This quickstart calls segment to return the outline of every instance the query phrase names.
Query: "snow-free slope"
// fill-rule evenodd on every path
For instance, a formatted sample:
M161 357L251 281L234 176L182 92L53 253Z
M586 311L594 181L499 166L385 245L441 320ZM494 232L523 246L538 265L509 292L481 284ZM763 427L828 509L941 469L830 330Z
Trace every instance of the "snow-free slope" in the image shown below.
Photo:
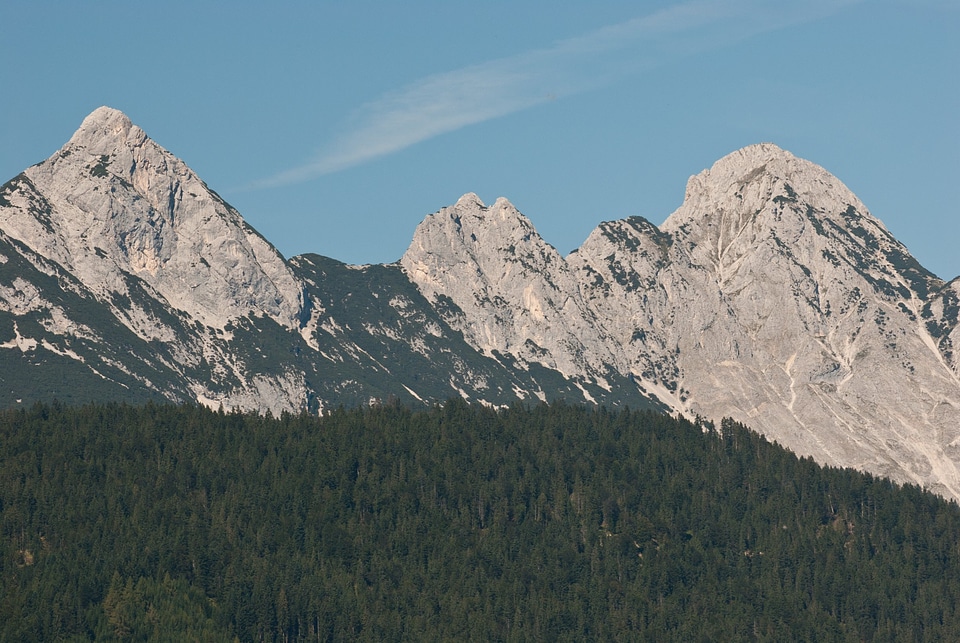
M313 255L286 260L180 160L158 145L119 111L104 106L91 113L61 150L0 187L0 406L54 398L71 402L106 399L193 401L215 407L280 412L318 411L334 407L395 399L414 404L430 404L454 396L499 406L518 399L584 399L646 407L653 403L621 377L626 391L569 381L557 366L517 369L511 358L473 349L447 321L456 317L455 306L432 307L397 266L354 267Z
M60 151L0 187L0 407L54 398L70 402L103 399L192 401L226 409L318 412L332 407L392 400L427 405L454 396L493 405L554 399L610 405L653 406L715 421L729 415L803 455L834 465L855 467L960 498L960 381L958 361L960 289L925 270L849 190L826 170L767 143L736 151L689 180L684 204L659 227L640 217L602 222L578 250L564 257L538 235L531 222L504 198L487 207L473 193L423 219L399 264L357 267L309 254L287 261L194 173L116 110L101 107L90 115Z
M214 193L185 164L151 140L121 112L102 106L88 116L68 143L47 160L32 167L13 180L5 198L9 206L0 210L0 229L71 272L94 292L128 294L127 274L143 281L171 306L208 326L222 328L229 320L258 310L286 326L295 327L303 304L300 287L280 253L242 221L241 216ZM139 332L162 336L164 330L143 328Z
M768 144L748 147L718 161L712 168L690 179L684 204L657 230L612 223L620 235L595 234L575 256L585 273L598 274L617 294L607 297L588 285L596 315L624 335L641 331L646 341L629 344L621 368L651 375L671 393L673 406L689 414L713 418L732 416L794 450L825 463L859 468L905 481L922 483L955 498L960 490L956 439L960 438L960 385L921 318L925 302L943 286L942 282L925 270L841 182L821 168ZM637 260L637 247L654 247L657 261ZM621 287L623 281L651 285L639 294Z
M950 497L960 497L960 390L952 348L956 333L957 291L926 271L841 182L822 168L767 143L736 151L689 181L683 205L659 227L639 217L603 223L566 259L554 253L521 215L503 216L504 200L485 210L471 195L422 223L402 264L429 299L451 298L465 311L465 336L480 350L499 349L526 363L564 364L570 373L587 379L612 370L681 413L717 420L727 415L820 462L851 467L930 487ZM492 239L492 244L471 244L465 238ZM542 352L527 350L532 337Z

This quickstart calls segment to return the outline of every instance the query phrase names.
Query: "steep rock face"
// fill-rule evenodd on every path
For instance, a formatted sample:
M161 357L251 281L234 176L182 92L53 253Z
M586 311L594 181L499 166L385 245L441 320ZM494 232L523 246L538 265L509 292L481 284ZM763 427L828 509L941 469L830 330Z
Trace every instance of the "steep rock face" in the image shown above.
M453 300L462 312L465 336L477 349L507 353L528 364L557 365L567 376L615 372L679 412L716 420L728 415L823 463L855 467L902 481L922 484L950 497L960 497L960 382L952 346L959 340L956 320L960 289L927 272L842 183L823 169L768 143L737 150L689 181L684 203L660 228L639 217L603 223L566 259L559 257L505 201L487 209L471 194L423 223L401 264L430 301ZM526 351L529 340L546 350Z
M582 296L588 304L614 351L617 370L630 375L646 389L654 393L672 408L682 409L688 393L680 389L680 376L677 356L680 338L669 330L686 312L670 305L678 297L696 299L697 295L684 275L666 270L672 261L672 238L641 217L633 217L623 220L603 223L595 229L580 248L566 259L576 275Z
M162 389L165 400L180 401L192 399L189 382L181 376L182 346L154 341L149 342L138 336L88 289L59 265L37 254L0 231L0 405L43 399L83 402L106 398L142 401L155 396ZM168 328L181 328L181 320L147 304L146 308Z
M412 404L438 402L453 395L490 405L504 405L520 399L583 399L586 395L611 406L628 404L634 408L661 407L642 395L623 378L614 378L609 391L589 382L565 379L558 371L532 364L516 362L505 353L492 358L470 347L461 331L451 327L446 319L463 320L463 315L449 299L433 307L398 265L346 266L337 261L313 255L292 258L291 264L307 285L310 300L314 302L313 315L305 333L311 351L303 350L298 365L306 373L315 396L326 407L332 404L357 404L394 397Z
M193 401L213 407L275 413L309 411L395 399L411 404L439 402L453 395L492 405L504 405L520 398L590 397L606 403L639 407L660 406L635 390L619 391L623 377L606 389L591 381L570 382L557 370L477 351L445 320L463 321L453 302L433 308L397 265L356 267L310 254L287 262L184 164L151 140L122 113L102 107L90 115L63 149L0 187L0 407L53 399L74 403L105 399ZM552 260L552 249L542 244L541 263L525 270L532 275ZM526 300L572 289L564 288L529 293Z
M856 467L960 498L960 279L946 284L922 268L842 183L821 168L768 144L745 147L689 180L685 202L660 228L639 217L602 223L572 255L563 258L505 198L487 207L472 193L423 220L399 265L355 267L309 254L287 262L184 164L154 143L120 112L101 107L59 152L0 187L0 407L55 397L71 403L96 399L163 399L277 413L396 399L409 403L431 403L455 395L493 405L534 398L648 406L652 394L661 408L716 420L729 415L798 452L829 464Z
M450 323L462 331L471 344L489 356L497 353L514 356L526 363L538 363L572 377L602 379L612 360L581 297L573 276L561 255L541 238L528 219L503 197L487 208L475 194L466 194L454 205L429 216L418 226L411 244L399 263L428 299L437 302L441 296L453 302L461 315L449 316Z
M13 330L34 342L16 363L27 372L43 372L50 364L50 353L70 363L67 370L94 375L90 383L76 376L77 387L64 386L56 395L61 399L93 399L108 381L135 399L151 397L257 410L295 410L305 406L308 396L301 377L287 366L277 366L268 376L257 372L249 359L240 358L230 345L233 327L255 316L297 334L308 306L301 285L280 254L182 162L150 139L121 112L103 106L89 115L71 139L52 157L28 169L0 188L0 227L22 266L25 262L48 277L42 289L22 278L0 283L0 312L12 315ZM11 380L6 391L15 400L31 395ZM33 290L39 291L29 309L15 303ZM84 350L78 350L77 328L86 328ZM65 297L75 302L67 307L56 303Z
M47 160L31 168L4 186L4 206L0 211L0 228L44 257L59 263L100 296L129 296L131 276L143 282L171 306L207 326L222 328L229 320L252 313L265 314L285 326L296 328L303 305L302 289L277 251L242 220L239 214L212 192L184 163L152 141L121 112L104 106L90 114L67 144ZM129 324L142 336L170 339L169 330L134 318Z
M933 293L928 299L921 312L922 318L926 329L942 357L946 366L952 370L954 374L960 375L960 322L960 278L956 278Z
M899 480L924 484L956 498L959 491L960 387L920 319L926 297L943 284L920 266L845 186L824 170L771 145L755 145L729 155L689 181L684 204L658 229L621 222L600 227L575 255L579 270L600 286L584 286L598 317L624 337L632 330L644 340L627 344L622 366L668 390L671 403L688 414L715 418L730 415L800 453L830 464L857 467Z

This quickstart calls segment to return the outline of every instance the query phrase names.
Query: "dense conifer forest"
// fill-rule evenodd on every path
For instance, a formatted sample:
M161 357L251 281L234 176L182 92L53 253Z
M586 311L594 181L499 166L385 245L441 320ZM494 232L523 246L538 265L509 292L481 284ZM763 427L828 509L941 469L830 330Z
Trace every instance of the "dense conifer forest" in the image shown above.
M454 400L417 412L395 405L333 412L323 417L227 414L193 406L41 405L0 414L0 640L228 640L253 641L408 640L908 641L960 640L960 507L920 490L799 458L730 421L715 428L649 412L595 409L558 404L492 410Z

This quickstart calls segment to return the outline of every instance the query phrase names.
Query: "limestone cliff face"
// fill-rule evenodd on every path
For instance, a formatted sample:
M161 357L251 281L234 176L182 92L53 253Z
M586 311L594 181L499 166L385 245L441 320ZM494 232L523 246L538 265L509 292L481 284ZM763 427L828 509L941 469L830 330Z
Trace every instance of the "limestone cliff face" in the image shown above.
M191 401L217 407L275 413L309 411L395 399L412 404L431 404L454 396L499 406L523 397L553 398L585 395L598 401L642 407L659 405L636 391L615 388L622 382L570 381L563 375L583 362L567 359L583 350L550 344L556 323L536 314L518 315L500 299L490 302L487 337L502 323L526 333L521 348L539 359L549 349L559 356L549 368L519 369L500 345L486 345L480 352L465 342L454 306L434 309L397 266L350 266L312 254L287 261L182 162L151 140L121 112L102 107L87 117L71 140L53 156L0 186L0 407L56 398L70 403L105 399ZM515 274L526 280L543 273L544 279L521 295L524 307L551 313L557 296L577 293L568 276L550 274L549 265L563 263L552 249L525 232L512 238L518 249ZM485 233L481 220L463 219L485 238L483 245L463 234L457 252L473 246L479 261L486 243L499 247L499 234L509 235L508 218L523 219L507 205L497 208L504 225ZM581 324L566 334L572 342L590 330Z
M692 415L734 417L794 450L826 463L860 468L903 481L922 483L955 498L959 490L960 389L955 371L948 368L921 319L925 299L944 285L921 267L843 184L823 169L771 145L755 145L732 154L689 181L684 204L657 230L621 222L596 232L575 256L582 274L598 274L601 287L585 286L598 317L624 337L632 332L644 339L627 345L620 365L666 389L674 407Z
M355 267L310 254L287 261L187 167L114 109L98 108L60 151L0 187L0 407L41 399L163 399L277 413L398 399L412 404L440 402L452 394L494 406L534 398L660 407L713 420L732 417L803 455L924 486L960 500L960 279L946 284L923 268L850 191L827 171L768 143L737 150L689 180L683 205L659 227L639 217L601 223L579 249L565 258L539 236L530 221L503 198L488 207L471 193L423 220L399 265Z
M232 325L254 318L266 318L292 332L299 332L305 308L302 285L281 256L183 162L151 140L121 112L104 106L91 113L61 150L3 185L0 225L4 240L20 247L17 253L42 272L57 278L57 286L83 298L72 306L57 305L58 293L14 280L7 288L0 284L0 309L19 315L12 302L37 289L30 305L40 324L33 332L46 337L35 346L84 365L90 372L121 387L142 387L170 400L190 399L213 405L275 411L300 409L308 395L302 375L281 367L268 378L257 373L248 359L229 346ZM116 341L129 345L112 323L118 322L151 347L140 349L136 363L116 354ZM109 309L108 317L97 312L98 324L87 323L85 316L99 305ZM98 346L85 355L70 347L82 339Z
M489 356L498 353L516 356L524 363L534 362L559 371L567 377L599 378L611 360L580 293L573 274L561 255L541 238L527 218L505 199L501 198L487 208L475 194L466 194L454 205L429 216L418 226L411 244L400 263L428 299L436 302L441 295L454 303L462 315L449 318L475 346Z
M934 292L927 299L921 313L922 320L927 331L942 357L946 366L951 369L954 374L960 376L960 276Z
M467 252L421 229L402 262L411 278L435 300L446 295L465 311L469 336L476 345L504 351L530 362L565 364L574 373L601 372L604 364L682 413L714 419L731 416L800 453L832 465L850 466L933 488L950 497L960 497L960 384L952 348L957 338L957 290L928 273L841 182L823 169L768 143L737 150L689 181L683 205L659 227L637 217L601 224L578 250L564 260L555 254L525 272L512 268L512 236ZM537 318L537 343L550 349L541 355L520 349L530 336L529 325L491 324L485 303L473 303L482 283L480 302L502 301L513 319ZM545 246L525 220L509 225L513 235ZM527 300L521 294L541 291L549 274L550 296ZM483 221L469 233L480 240L493 227ZM455 218L456 207L433 216Z
M231 320L258 311L289 327L296 327L303 306L302 289L279 253L265 240L242 221L241 216L214 193L184 163L152 141L121 112L103 106L90 114L67 144L47 160L23 172L5 198L11 207L0 209L0 226L7 234L70 271L79 280L102 295L129 295L129 277L139 279L177 310L209 327L222 328ZM168 331L134 319L131 323L141 335L169 336Z

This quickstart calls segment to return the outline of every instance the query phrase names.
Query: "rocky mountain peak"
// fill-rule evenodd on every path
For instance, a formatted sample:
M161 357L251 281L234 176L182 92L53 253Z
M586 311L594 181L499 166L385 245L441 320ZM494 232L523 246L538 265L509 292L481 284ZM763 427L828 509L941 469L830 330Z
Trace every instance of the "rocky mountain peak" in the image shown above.
M624 403L653 396L677 412L709 419L733 418L822 463L856 467L902 481L919 482L951 498L960 498L960 323L960 285L944 283L924 270L852 193L829 172L772 144L751 145L726 156L689 180L684 203L659 227L639 217L601 223L577 251L564 258L536 232L532 222L503 197L488 206L473 192L423 219L398 266L350 269L332 260L307 255L289 263L186 166L115 109L98 108L59 152L0 187L0 358L7 401L38 394L34 382L83 373L93 390L135 389L208 404L280 411L398 396L428 402L454 393L499 405L515 396Z
M461 208L468 208L473 207L486 208L486 206L477 194L469 192L461 196L456 202L454 207Z
M89 114L65 146L64 149L79 148L85 148L92 152L110 151L123 145L126 140L132 139L140 141L146 138L145 133L130 120L123 112L107 106L101 106Z
M624 348L624 367L665 390L676 406L693 415L735 417L795 450L824 462L856 466L899 479L937 485L947 496L960 496L960 476L952 454L957 431L940 423L939 414L959 407L955 375L950 370L956 300L935 276L926 271L838 179L818 166L767 143L736 151L690 179L684 204L660 227L604 224L576 254L587 299L596 309L596 316ZM932 435L938 435L936 448L914 451ZM923 308L931 292L941 293ZM936 349L927 328L935 329Z
M734 417L801 453L827 463L856 467L933 486L950 497L960 497L960 470L951 454L958 431L945 429L938 416L960 406L952 364L956 296L924 270L842 182L821 167L768 143L736 150L689 180L684 203L659 228L639 217L601 224L578 250L565 259L538 236L529 221L504 200L487 207L472 194L424 221L401 264L431 301L451 300L462 314L458 321L466 339L484 353L513 355L520 363L537 364L586 381L599 376L605 363L678 411L709 418ZM914 449L931 435L940 435L931 451ZM928 305L931 292L944 293Z
M472 242L476 243L480 235L510 236L519 233L523 238L536 233L532 223L514 207L510 201L503 197L498 197L492 205L487 206L474 193L468 193L460 198L453 207L444 209L454 222L462 236L469 237Z
M501 353L556 369L565 375L586 375L607 356L589 323L583 302L569 266L557 250L541 238L530 221L505 198L499 198L488 208L472 192L460 198L456 204L429 216L418 226L411 244L399 263L427 298L435 301L442 296L455 304L462 316L449 319L475 347L487 354ZM585 340L595 346L592 351L583 350L581 345ZM583 358L591 351L591 359Z
M688 181L683 205L664 222L662 229L669 232L677 231L689 225L709 225L716 216L735 211L747 216L739 217L738 225L742 225L757 215L771 203L802 203L818 210L828 210L852 204L859 210L865 211L858 199L837 179L823 168L798 157L770 143L762 143L743 148L731 153L714 163L712 167L692 176Z
M772 144L758 144L736 151L719 160L710 168L689 179L684 202L660 227L679 241L678 248L686 253L690 262L714 273L718 282L722 284L745 269L744 259L749 256L758 257L749 263L762 272L772 256L783 255L796 265L859 273L891 296L911 298L911 293L920 297L939 283L937 278L922 268L852 192L838 179L820 166L797 157Z
M417 228L412 241L401 262L411 273L429 283L434 279L439 268L446 260L468 261L477 265L481 272L491 261L498 263L498 256L557 254L538 234L531 222L505 198L498 198L492 206L486 206L475 193L466 193L454 204L426 217Z
M154 142L121 111L102 106L88 116L70 140L55 154L11 181L6 201L13 207L0 209L0 229L41 255L65 267L95 292L108 299L129 294L132 280L146 284L170 305L209 326L221 328L232 319L251 314L266 315L285 325L296 326L302 306L301 288L281 255L241 219L240 215L205 184L185 163ZM140 334L164 334L150 324L130 321Z

